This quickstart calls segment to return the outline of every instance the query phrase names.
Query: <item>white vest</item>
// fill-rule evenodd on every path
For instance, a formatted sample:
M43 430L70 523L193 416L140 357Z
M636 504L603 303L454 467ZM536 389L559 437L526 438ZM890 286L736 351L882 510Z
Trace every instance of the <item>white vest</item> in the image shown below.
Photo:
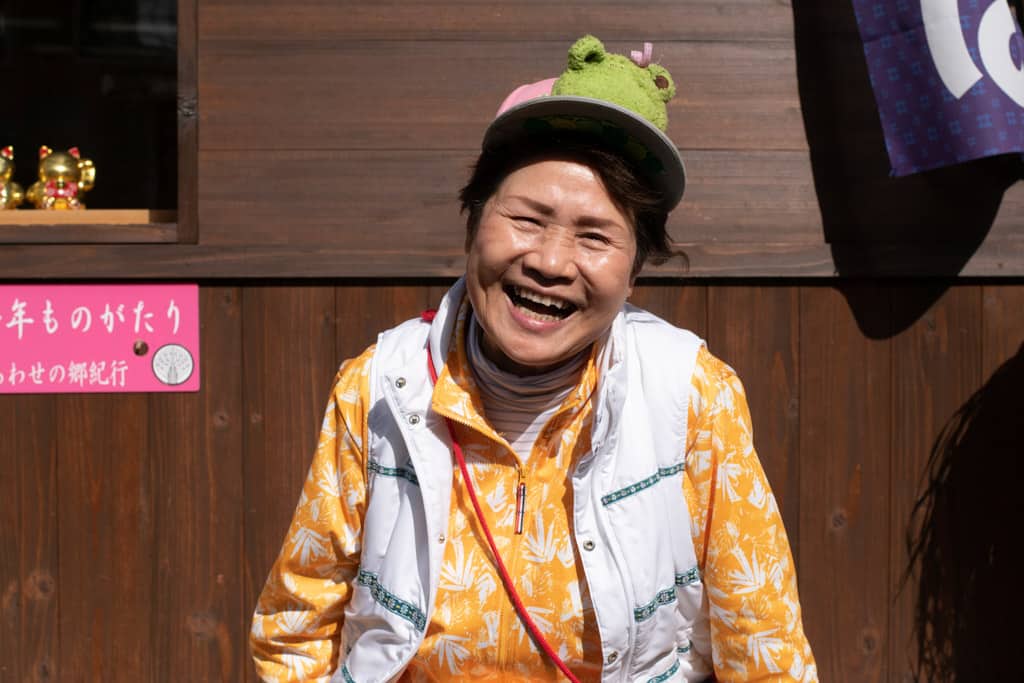
M629 304L617 316L599 358L599 381L595 396L590 453L579 461L572 473L574 536L599 626L604 662L601 681L701 681L711 675L708 606L691 537L691 522L682 486L691 379L701 339ZM432 324L414 319L380 335L372 363L368 460L369 488L359 572L345 613L338 670L331 680L364 683L396 680L419 649L434 608L449 521L453 458L444 419L430 410L432 385L427 368L428 343L440 375L465 289L461 279L446 295Z

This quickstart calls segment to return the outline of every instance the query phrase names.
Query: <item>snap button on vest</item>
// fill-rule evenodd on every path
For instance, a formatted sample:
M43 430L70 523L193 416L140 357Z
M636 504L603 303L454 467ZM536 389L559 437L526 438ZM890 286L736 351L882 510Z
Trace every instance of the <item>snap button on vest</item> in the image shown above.
M399 377L395 382L395 386L400 389L404 387L406 384L406 379L403 377Z
M616 652L612 652L607 656L606 661L607 664L612 664L616 661L618 657L618 653Z
M592 551L595 547L595 543L591 540L586 540L583 544L583 548L588 551Z
M419 424L420 420L420 416L416 415L411 415L408 419L409 424L414 426Z

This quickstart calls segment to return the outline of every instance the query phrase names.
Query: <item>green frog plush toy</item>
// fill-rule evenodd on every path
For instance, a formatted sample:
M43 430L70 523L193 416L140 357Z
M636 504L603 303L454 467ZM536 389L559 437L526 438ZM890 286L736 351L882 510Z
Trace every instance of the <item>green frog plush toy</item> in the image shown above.
M668 120L666 103L676 94L676 86L667 69L651 62L652 45L646 42L642 51L634 51L628 56L609 53L599 39L587 34L575 42L569 50L566 69L557 77L519 86L506 97L485 134L482 146L486 149L518 145L523 139L568 138L591 140L628 160L663 194L661 204L667 212L679 203L685 187L685 169L677 148L666 133Z
M646 44L644 52L634 51L631 58L607 52L599 39L589 34L576 41L569 51L567 68L552 86L551 95L567 95L593 98L609 101L642 116L664 132L667 127L666 103L676 94L675 85L669 73L664 67L650 62L650 43Z

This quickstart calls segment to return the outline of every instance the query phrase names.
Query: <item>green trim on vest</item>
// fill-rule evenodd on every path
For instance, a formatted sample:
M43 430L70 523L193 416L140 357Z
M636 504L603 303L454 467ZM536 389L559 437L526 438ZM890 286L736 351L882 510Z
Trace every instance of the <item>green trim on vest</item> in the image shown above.
M601 497L602 504L606 506L622 500L653 486L661 480L681 472L685 469L685 462L680 462L668 467L661 468L654 474L640 481Z
M419 608L399 598L385 589L379 582L376 574L360 569L357 578L357 584L368 587L375 602L394 614L408 621L421 632L425 630L426 624L426 616Z
M418 479L415 473L409 470L402 468L393 468L384 466L371 459L367 464L367 469L371 472L384 476L402 478L418 486L419 484Z
M678 671L680 664L678 660L673 663L673 664L668 670L657 676L648 679L648 683L662 683L670 678Z
M634 617L636 622L641 622L649 618L661 607L676 602L676 594L674 588L668 588L658 592L654 599L650 602L640 607L634 608Z
M683 573L676 575L675 582L676 586L682 587L690 585L700 580L700 574L699 567L696 566Z

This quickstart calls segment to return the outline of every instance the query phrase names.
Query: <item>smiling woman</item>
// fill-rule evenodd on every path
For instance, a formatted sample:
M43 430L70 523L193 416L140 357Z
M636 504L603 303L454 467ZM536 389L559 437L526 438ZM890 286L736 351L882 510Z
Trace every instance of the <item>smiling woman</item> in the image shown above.
M523 376L551 369L582 352L607 331L631 291L633 263L637 249L632 220L611 200L597 171L578 162L547 160L534 162L511 173L484 206L476 233L468 250L466 281L468 295L477 321L483 331L483 350L500 368Z
M325 417L320 443L285 543L258 602L251 638L256 667L264 681L519 680L687 681L818 680L812 653L803 633L793 563L778 510L754 450L743 388L729 367L709 353L699 338L626 303L642 264L667 255L666 216L682 197L686 174L676 148L665 135L665 103L675 91L669 73L650 61L650 46L630 59L609 53L589 35L572 46L563 76L514 90L485 134L481 157L460 196L467 215L467 271L432 313L381 334L375 346L342 365Z

